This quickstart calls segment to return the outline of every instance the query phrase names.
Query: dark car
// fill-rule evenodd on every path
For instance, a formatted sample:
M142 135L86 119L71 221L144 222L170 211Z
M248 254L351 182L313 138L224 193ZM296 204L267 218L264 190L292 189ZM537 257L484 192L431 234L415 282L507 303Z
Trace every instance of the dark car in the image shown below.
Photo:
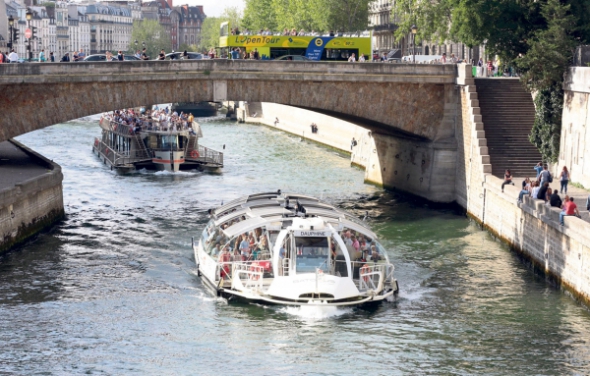
M94 54L86 57L81 61L90 62L107 61L106 56L106 54ZM125 62L126 61L133 61L142 60L133 55L124 55ZM118 55L113 55L111 61L118 61L117 56Z
M170 53L166 54L166 60L178 60L187 59L182 57L183 53L184 52L172 52L174 53ZM199 60L204 59L204 55L200 53L194 52L187 52L188 56L188 60Z
M302 55L286 55L275 59L273 60L280 61L312 61L312 60Z

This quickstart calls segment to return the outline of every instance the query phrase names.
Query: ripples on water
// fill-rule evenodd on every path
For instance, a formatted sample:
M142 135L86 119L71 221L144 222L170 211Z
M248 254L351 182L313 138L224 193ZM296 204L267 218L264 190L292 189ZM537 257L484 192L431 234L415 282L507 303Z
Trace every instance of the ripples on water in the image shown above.
M91 152L92 138L101 133L96 123L82 122L56 125L21 137L20 141L59 163L64 169L64 198L67 220L0 261L0 373L43 374L256 374L385 375L447 374L544 375L589 374L590 318L587 311L526 268L514 255L452 208L441 209L363 184L363 172L350 166L348 157L267 128L223 122L204 123L204 144L219 150L226 144L224 172L167 174L142 171L122 176L107 169ZM206 210L239 196L278 188L320 197L361 216L369 210L371 224L389 250L401 288L398 299L370 310L289 308L230 303L207 293L197 276L189 238L198 234L206 222Z

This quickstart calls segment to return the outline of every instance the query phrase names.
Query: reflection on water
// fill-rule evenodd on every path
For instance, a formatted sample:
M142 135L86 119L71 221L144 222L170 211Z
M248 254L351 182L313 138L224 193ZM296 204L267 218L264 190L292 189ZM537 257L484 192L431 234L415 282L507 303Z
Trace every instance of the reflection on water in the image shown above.
M91 153L91 141L100 133L97 123L77 122L47 128L21 137L20 141L61 164L64 170L64 199L67 217L61 224L0 261L0 339L0 373L15 374L169 374L357 374L388 375L445 374L546 375L587 374L590 367L590 318L587 311L527 269L506 248L470 222L455 208L433 208L398 194L388 193L362 183L363 172L350 166L347 157L267 128L221 122L203 122L204 144L218 150L225 144L225 167L221 173L192 172L171 174L143 171L122 175L111 171ZM394 264L401 291L396 300L368 309L285 308L230 302L210 295L196 275L190 239L205 226L207 209L245 194L279 189L316 195L362 217L368 210L371 227L378 233Z

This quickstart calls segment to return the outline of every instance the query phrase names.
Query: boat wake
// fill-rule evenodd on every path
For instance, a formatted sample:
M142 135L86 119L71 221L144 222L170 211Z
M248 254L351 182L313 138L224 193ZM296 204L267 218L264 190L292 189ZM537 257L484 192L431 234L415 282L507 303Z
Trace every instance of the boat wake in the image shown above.
M300 306L296 307L290 306L279 309L279 311L290 315L298 317L305 320L320 320L335 317L337 317L351 313L353 310L353 308L341 308L333 306L324 306L315 305L311 306Z

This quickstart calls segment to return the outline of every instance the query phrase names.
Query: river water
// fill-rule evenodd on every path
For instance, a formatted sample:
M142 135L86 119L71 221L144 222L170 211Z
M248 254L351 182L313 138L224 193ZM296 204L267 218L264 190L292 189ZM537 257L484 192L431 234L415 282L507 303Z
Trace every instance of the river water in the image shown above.
M48 232L0 260L0 374L39 374L270 375L414 375L418 374L555 375L581 375L590 373L590 313L530 269L506 248L453 208L439 208L363 184L363 171L350 167L348 156L264 127L219 121L203 123L204 145L220 150L225 143L225 167L221 173L158 173L142 171L125 176L112 172L91 153L92 138L101 134L96 122L83 121L57 125L19 137L20 141L63 166L64 177L64 201L68 218ZM315 195L361 216L369 210L369 222L389 251L401 289L398 298L375 309L297 309L230 303L209 294L196 275L190 237L197 236L206 222L206 210L243 194L279 189Z

